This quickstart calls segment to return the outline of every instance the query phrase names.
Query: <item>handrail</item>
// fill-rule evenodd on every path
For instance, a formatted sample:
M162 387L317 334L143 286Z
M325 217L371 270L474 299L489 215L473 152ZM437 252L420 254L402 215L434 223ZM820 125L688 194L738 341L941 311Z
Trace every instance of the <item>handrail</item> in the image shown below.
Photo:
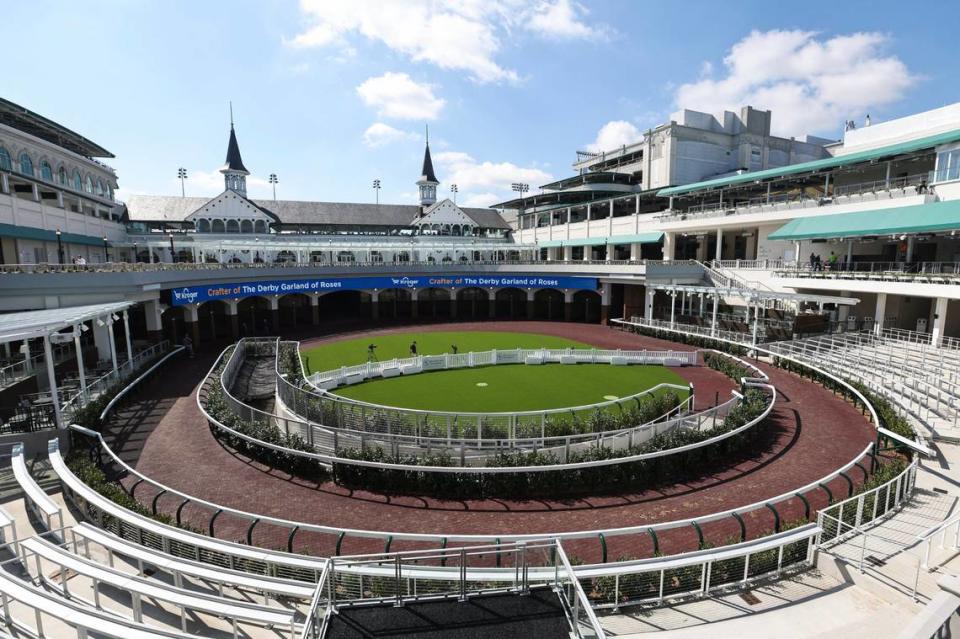
M674 328L644 325L642 318L633 318L629 321L621 319L613 319L609 321L625 326L635 326L641 328L648 328L731 344L740 348L745 348L774 357L788 360L806 367L842 385L858 399L870 412L871 418L877 432L884 436L899 441L914 450L929 457L936 454L930 448L917 441L912 441L882 427L878 414L873 406L862 393L843 379L828 372L812 364L789 355L782 354L759 346L720 337L698 334Z
M577 637L582 637L579 627L580 621L580 610L584 613L596 639L606 639L606 635L601 624L597 618L590 601L584 591L581 583L573 568L561 543L557 540L555 543L557 559L562 565L566 574L574 589L574 606L572 612L572 625Z
M151 374L169 359L185 350L185 346L177 346L159 360L147 370L126 386L109 401L99 416L99 420L103 422L116 404L120 400L137 385Z
M77 425L71 425L71 428L96 439L119 466L125 471L170 494L184 498L193 503L251 520L256 519L290 528L294 528L338 535L342 533L355 537L417 541L484 541L497 543L548 538L567 539L594 538L601 534L607 537L635 534L647 534L651 530L658 531L691 526L695 521L699 524L726 519L736 514L745 513L795 498L798 493L805 493L833 480L857 465L859 461L872 452L874 444L869 444L853 459L836 470L804 486L796 488L777 496L720 512L702 516L664 522L606 529L528 534L508 534L414 533L342 528L294 521L246 512L197 498L152 479L126 464L106 443L100 434ZM50 442L51 450L58 450L56 439Z

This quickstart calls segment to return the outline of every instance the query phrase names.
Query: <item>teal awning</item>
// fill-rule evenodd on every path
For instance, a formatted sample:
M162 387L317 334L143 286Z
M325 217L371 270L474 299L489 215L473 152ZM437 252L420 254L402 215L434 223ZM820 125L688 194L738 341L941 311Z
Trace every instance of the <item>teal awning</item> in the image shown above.
M642 243L657 243L663 238L663 232L658 231L645 233L628 235L602 236L564 240L554 240L538 242L538 247L543 248L549 248L567 246L573 247L584 246L591 246Z
M57 240L56 232L43 229L0 223L0 236L21 239L56 242ZM89 245L103 247L103 238L66 232L62 232L61 239L64 243Z
M917 205L830 215L821 215L795 219L769 235L770 240L790 240L823 239L902 234L929 233L960 229L960 200L951 200Z
M656 195L663 197L685 194L690 192L724 187L834 168L930 148L960 140L960 129L935 135L868 150L765 170L750 172L661 189Z

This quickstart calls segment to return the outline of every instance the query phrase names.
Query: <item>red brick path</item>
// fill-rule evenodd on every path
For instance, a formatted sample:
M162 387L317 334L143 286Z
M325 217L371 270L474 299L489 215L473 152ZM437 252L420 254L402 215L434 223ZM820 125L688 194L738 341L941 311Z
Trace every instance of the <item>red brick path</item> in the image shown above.
M162 411L151 432L136 436L144 442L136 468L151 478L199 498L254 513L340 528L446 534L532 534L625 527L689 518L737 507L785 493L821 478L856 457L872 439L872 428L854 407L824 389L783 371L766 369L780 395L764 435L750 453L708 470L694 481L639 493L571 499L567 501L517 501L503 500L441 501L427 498L397 497L344 489L330 483L315 485L254 463L223 448L213 436L195 404L195 388L212 361L208 358L180 362L147 384L139 396ZM689 347L593 325L540 322L481 322L398 328L380 332L439 330L513 330L569 337L604 348L685 349ZM712 404L715 392L726 399L732 386L728 379L709 369L700 367L677 371L695 384L700 406ZM651 555L653 548L649 534L607 537L608 558ZM694 527L686 527L659 535L661 552L695 549L698 540ZM299 531L294 542L295 549L318 554L334 553L335 536ZM289 528L258 524L253 542L273 548L286 548ZM244 539L249 521L223 514L216 521L216 536L237 540ZM719 543L739 534L739 525L731 518L702 526L707 542ZM765 508L745 517L749 537L772 530L775 515ZM382 542L349 535L342 541L342 554L383 550ZM571 553L586 560L599 560L601 542L595 537L570 543ZM185 520L206 530L212 511L189 504L183 511ZM776 509L786 522L803 514L802 501L794 498ZM807 494L813 509L826 505L826 493L819 489ZM845 496L848 484L840 477L828 485L835 496ZM161 509L172 513L180 501L168 495L158 500ZM136 496L148 505L155 489L141 484ZM436 544L393 543L395 550ZM865 474L856 468L850 477L860 483ZM130 424L114 424L117 431L130 432ZM310 345L346 335L304 341ZM145 411L132 409L132 414L142 418ZM372 331L350 333L354 338Z

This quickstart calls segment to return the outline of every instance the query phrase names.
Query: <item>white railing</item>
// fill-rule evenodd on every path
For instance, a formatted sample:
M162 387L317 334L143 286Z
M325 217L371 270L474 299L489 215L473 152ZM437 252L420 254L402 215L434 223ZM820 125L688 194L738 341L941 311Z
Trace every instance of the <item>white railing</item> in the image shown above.
M5 387L32 376L45 366L45 355L41 352L28 358L13 362L0 368L0 387ZM74 344L51 344L51 350L55 363L60 363L75 356Z

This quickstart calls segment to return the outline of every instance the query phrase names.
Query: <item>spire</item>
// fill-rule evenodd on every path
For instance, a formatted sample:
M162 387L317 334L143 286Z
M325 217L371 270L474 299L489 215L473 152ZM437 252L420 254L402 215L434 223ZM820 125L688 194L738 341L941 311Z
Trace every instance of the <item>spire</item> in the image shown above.
M244 166L240 152L234 128L232 106L232 101L230 104L230 132L225 165L219 171L224 175L225 189L234 191L246 198L246 181L245 179L249 172Z
M432 162L429 145L429 131L427 126L426 133L426 144L425 151L421 173L421 181L439 183L435 175Z

